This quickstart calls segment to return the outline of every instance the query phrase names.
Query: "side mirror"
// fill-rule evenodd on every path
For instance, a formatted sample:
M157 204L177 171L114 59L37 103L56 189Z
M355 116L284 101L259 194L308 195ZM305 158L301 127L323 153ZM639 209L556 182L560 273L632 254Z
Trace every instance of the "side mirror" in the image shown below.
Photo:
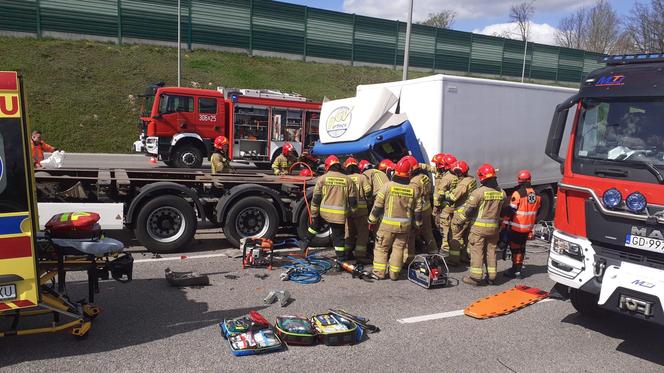
M562 164L564 160L559 154L565 131L569 109L578 103L578 96L574 96L557 106L552 120L550 129L545 149L545 154L555 161Z

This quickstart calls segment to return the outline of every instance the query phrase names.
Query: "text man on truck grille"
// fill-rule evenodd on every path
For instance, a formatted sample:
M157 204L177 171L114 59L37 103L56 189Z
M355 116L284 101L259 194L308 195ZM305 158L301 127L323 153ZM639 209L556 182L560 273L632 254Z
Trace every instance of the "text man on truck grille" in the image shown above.
M309 246L307 241L314 237L320 228L321 219L328 223L332 231L332 239L337 259L344 261L348 259L347 256L344 237L346 220L356 211L358 205L357 190L353 181L350 177L341 172L342 170L339 160L336 156L330 155L325 162L325 167L326 173L317 179L314 189L311 205L311 211L312 223L308 230L308 238L303 245Z
M391 280L397 280L401 271L407 251L408 240L414 225L418 228L422 228L422 201L419 189L410 184L410 174L411 166L408 160L401 159L395 168L393 180L384 185L378 193L368 220L370 230L374 230L375 225L381 220L377 231L374 251L373 274L381 279L385 278L388 267L388 254L391 250L389 257L389 276Z

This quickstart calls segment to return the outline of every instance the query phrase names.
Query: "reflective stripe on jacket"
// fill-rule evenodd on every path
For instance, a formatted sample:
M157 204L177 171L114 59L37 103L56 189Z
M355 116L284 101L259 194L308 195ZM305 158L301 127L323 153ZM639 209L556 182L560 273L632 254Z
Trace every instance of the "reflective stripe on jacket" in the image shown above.
M351 178L344 174L336 171L330 171L318 178L314 190L311 206L311 213L313 217L320 216L328 222L338 224L345 224L346 218L357 208L357 190L354 183Z
M377 223L381 218L379 229L396 233L403 233L407 232L412 228L413 222L418 228L422 223L422 206L421 191L417 188L410 184L406 185L390 181L379 191L368 219L370 223Z

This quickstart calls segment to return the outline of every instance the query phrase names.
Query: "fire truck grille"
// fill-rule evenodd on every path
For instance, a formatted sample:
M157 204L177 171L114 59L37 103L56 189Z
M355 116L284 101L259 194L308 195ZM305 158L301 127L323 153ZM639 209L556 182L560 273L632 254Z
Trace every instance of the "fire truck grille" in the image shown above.
M614 247L609 247L605 244L601 246L593 243L593 247L598 256L609 259L612 259L619 262L627 262L645 266L662 270L664 270L664 257L662 254L645 252L646 251L616 246Z

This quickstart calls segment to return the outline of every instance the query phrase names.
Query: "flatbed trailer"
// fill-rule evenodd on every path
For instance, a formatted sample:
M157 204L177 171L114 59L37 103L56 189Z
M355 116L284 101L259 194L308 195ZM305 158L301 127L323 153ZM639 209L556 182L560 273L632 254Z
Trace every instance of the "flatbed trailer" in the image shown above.
M36 171L37 193L40 209L48 209L49 213L57 209L70 210L72 205L101 211L103 223L106 213L106 221L119 221L121 226L134 231L137 240L149 250L155 252L168 252L182 249L193 238L199 224L208 221L222 228L226 238L238 248L242 237L274 237L280 229L293 229L301 239L306 233L309 217L307 208L314 184L314 178L297 176L278 176L246 170L214 175L209 172L196 170L96 168L62 168ZM311 244L326 245L329 240L329 232L324 232Z

